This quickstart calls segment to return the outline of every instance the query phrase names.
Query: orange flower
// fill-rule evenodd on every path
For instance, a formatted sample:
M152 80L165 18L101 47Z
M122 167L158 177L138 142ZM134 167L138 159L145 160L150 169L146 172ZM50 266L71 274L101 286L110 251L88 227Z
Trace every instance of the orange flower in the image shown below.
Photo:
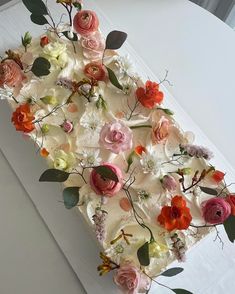
M141 87L139 87L136 91L136 96L139 102L145 107L151 109L157 104L161 104L162 100L163 100L164 96L163 92L159 91L159 84L156 83L149 80L148 80L145 85L145 88Z
M21 105L13 112L11 121L13 122L17 131L21 131L27 133L29 133L35 129L35 127L33 123L33 121L35 118L31 112L30 111L30 106L27 102L26 104Z
M190 209L186 206L186 201L182 198L184 197L178 195L173 197L171 202L171 206L164 206L161 211L161 213L157 218L160 224L164 226L166 230L171 231L175 229L182 230L184 230L188 228L192 219L192 217L190 213Z
M48 37L46 36L42 36L40 40L40 46L43 47L49 44L50 42Z
M49 154L49 153L46 148L42 148L40 151L41 156L43 157L47 157Z
M97 81L104 81L106 78L106 70L104 66L100 63L96 62L91 62L86 65L84 69L84 74L88 77Z
M225 173L222 172L218 170L214 170L211 175L211 178L218 184L224 179Z
M144 146L140 145L136 146L134 150L137 155L142 155L143 152L146 152L146 148Z

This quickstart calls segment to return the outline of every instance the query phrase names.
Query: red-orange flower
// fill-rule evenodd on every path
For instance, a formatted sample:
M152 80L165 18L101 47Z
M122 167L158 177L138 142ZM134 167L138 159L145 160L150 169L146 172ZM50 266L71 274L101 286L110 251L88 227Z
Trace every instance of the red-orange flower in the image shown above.
M50 42L48 37L46 36L42 36L40 40L40 46L43 47L47 45L48 43L49 45L49 41Z
M12 116L12 120L11 120L15 126L15 127L17 131L21 131L27 133L31 132L35 127L33 123L33 121L35 118L31 112L30 111L30 105L26 103L26 104L21 105L13 112Z
M143 152L146 152L146 148L144 146L140 145L136 146L134 150L137 155L142 155Z
M164 206L161 211L161 213L157 218L160 224L164 226L166 230L171 231L175 229L182 230L184 230L188 228L192 219L192 217L190 213L190 209L186 206L186 202L183 198L182 196L174 196L171 202L171 206Z
M218 170L214 170L213 172L212 170L211 178L218 184L224 179L225 173L222 172Z
M139 102L145 107L151 109L157 104L161 104L161 103L163 100L164 96L163 92L159 91L159 84L156 83L149 80L148 80L145 85L145 89L144 87L139 87L136 91L136 96Z

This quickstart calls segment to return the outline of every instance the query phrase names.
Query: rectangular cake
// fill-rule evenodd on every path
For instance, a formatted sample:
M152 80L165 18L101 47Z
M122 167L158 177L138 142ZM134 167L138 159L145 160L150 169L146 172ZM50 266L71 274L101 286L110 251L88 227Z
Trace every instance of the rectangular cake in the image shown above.
M49 168L41 176L40 181L59 182L64 184L63 201L67 209L76 209L81 213L101 248L101 264L97 266L100 275L110 272L114 272L114 281L124 293L148 293L152 283L158 275L173 276L184 270L180 267L164 270L175 260L184 263L186 251L212 230L217 230L217 225L224 225L229 238L233 242L235 237L231 231L234 220L235 197L228 194L227 186L224 181L224 172L218 170L209 162L213 155L207 148L194 144L194 133L182 129L174 118L174 112L164 106L163 83L170 83L167 73L162 80L154 81L143 78L144 74L136 73L133 60L128 56L121 56L116 52L124 43L127 36L124 32L111 31L105 39L99 29L99 19L94 11L84 10L80 1L66 0L58 0L58 5L62 5L68 14L69 22L56 24L47 6L41 1L31 1L23 0L31 15L31 19L34 23L46 26L46 33L33 40L28 32L22 38L22 46L15 50L8 50L0 63L0 93L2 98L7 98L13 109L12 122L17 130L30 137L35 143L37 152L47 160ZM176 293L192 293L183 289L169 289Z

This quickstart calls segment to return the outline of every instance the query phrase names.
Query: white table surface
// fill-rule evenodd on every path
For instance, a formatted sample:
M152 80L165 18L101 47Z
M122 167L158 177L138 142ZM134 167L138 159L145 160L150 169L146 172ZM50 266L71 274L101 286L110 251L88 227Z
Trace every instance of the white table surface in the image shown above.
M157 76L162 77L166 68L170 71L170 78L174 85L170 90L180 103L235 168L235 157L233 152L235 145L235 138L230 136L235 120L233 115L235 86L233 74L235 66L233 55L235 47L234 32L227 26L205 11L185 0L149 0L143 7L143 1L139 0L118 1L96 0L96 4L112 22L115 29L123 29L129 33L129 42ZM1 241L0 252L0 274L1 278L0 289L0 294L61 293L84 293L81 284L65 258L63 251L76 273L79 263L74 255L74 263L68 254L72 244L66 244L66 234L63 227L48 231L53 220L53 215L46 226L37 212L41 208L36 205L37 210L10 166L12 162L8 162L0 152L0 184L1 189L0 222ZM234 286L231 282L235 273L235 247L225 241L225 249L221 251L219 243L213 243L213 236L210 236L188 254L188 263L183 265L185 272L181 277L169 280L168 285L187 288L197 294L230 294L234 293ZM18 5L0 13L0 51L16 46L21 34L28 29L30 22L23 7ZM1 112L0 124L6 123L6 129L1 125L1 138L5 135L4 130L10 135L9 141L14 142L15 133L9 129L7 117L5 110ZM105 280L102 291L95 284L86 291L90 294L111 293ZM42 162L35 157L32 164L37 172L43 167ZM16 173L21 173L24 180L24 168L28 164L22 162L22 168L16 167ZM25 185L28 191L35 191L39 189L34 182L30 185ZM34 25L30 25L35 36L41 32L41 28ZM59 234L64 241L60 242L54 240L50 232L55 236ZM12 158L18 154L14 146L10 146ZM157 288L151 293L169 293L161 288ZM76 215L72 220L63 215L65 222L76 222ZM30 152L30 148L23 144L19 150L23 153L25 148ZM88 6L92 1L87 0Z

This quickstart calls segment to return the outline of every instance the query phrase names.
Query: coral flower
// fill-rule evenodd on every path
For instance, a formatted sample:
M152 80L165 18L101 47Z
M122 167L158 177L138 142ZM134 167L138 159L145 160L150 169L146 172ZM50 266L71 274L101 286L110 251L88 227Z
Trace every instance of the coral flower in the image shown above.
M160 224L164 226L166 230L171 231L175 229L182 230L184 230L188 228L192 219L192 217L190 213L190 209L186 206L186 202L183 198L182 196L174 196L171 202L171 206L164 206L161 211L161 213L157 218L157 219L160 223Z
M214 182L218 184L222 181L223 181L225 175L226 174L218 170L216 170L212 172L211 177Z
M88 64L87 64L84 69L84 74L88 77L97 81L104 81L106 78L106 72L105 67L101 64L96 62L92 62Z
M139 102L145 107L151 109L157 104L161 104L162 100L163 100L164 96L163 92L159 91L159 84L156 83L149 80L148 80L145 85L145 88L141 87L139 87L136 91L136 96Z
M14 113L13 111L12 117L12 121L17 131L21 131L27 133L29 133L35 129L35 127L33 123L33 121L35 118L31 112L30 109L30 105L26 103L26 104L21 105L17 108L16 109Z
M136 146L134 150L137 155L141 156L144 151L146 154L146 148L144 146L140 145L139 145L137 146Z

